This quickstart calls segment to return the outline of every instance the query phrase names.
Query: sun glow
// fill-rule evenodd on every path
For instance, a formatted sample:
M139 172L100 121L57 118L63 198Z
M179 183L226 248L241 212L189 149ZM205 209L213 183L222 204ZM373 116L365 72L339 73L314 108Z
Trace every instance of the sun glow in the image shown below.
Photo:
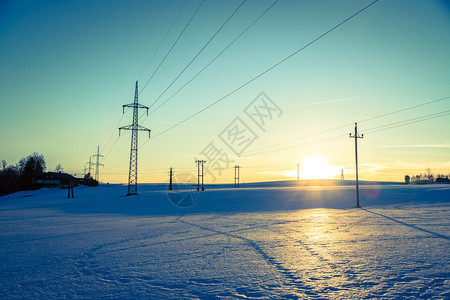
M336 167L331 167L325 158L321 156L314 156L307 158L302 162L300 162L300 179L328 179L332 178L337 175Z

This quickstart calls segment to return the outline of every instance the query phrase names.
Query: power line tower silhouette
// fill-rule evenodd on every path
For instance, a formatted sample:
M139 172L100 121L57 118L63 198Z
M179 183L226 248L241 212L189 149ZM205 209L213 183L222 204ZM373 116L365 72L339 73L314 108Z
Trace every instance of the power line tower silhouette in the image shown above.
M92 166L93 165L95 164L91 162L91 157L89 157L89 162L87 162L88 166L87 168L85 166L85 170L87 169L88 171L89 176L91 176L91 172Z
M341 180L344 180L344 170L345 169L341 168Z
M170 177L169 186L169 190L172 190L172 181L173 173L173 169L174 168L170 167L170 172L169 170Z
M235 187L239 187L240 171L240 166L236 165L234 166L235 170L235 174L234 185Z
M138 158L138 131L148 131L150 139L150 129L138 125L138 118L139 120L138 111L140 109L146 109L148 116L148 111L149 107L142 105L138 103L138 81L136 81L135 91L134 102L130 104L123 105L123 113L125 113L125 108L129 107L133 108L133 121L132 125L123 126L119 128L119 137L121 130L131 130L132 132L131 140L130 161L129 168L128 191L127 196L133 195L137 195L137 180Z
M83 170L83 178L86 174L86 170L88 169L85 164L85 167L81 170Z
M197 179L198 177L197 191L200 191L200 176L202 179L201 186L202 186L201 190L204 191L204 163L206 163L206 161L204 160L196 160L196 161L198 168L198 174ZM201 165L201 170L200 167L200 163Z
M95 177L94 179L98 182L99 182L99 168L100 166L104 166L103 164L99 163L99 158L104 156L102 155L100 155L99 152L99 147L98 145L97 154L92 156L95 157L96 157L96 161L95 166L96 166Z
M351 132L349 135L350 138L354 138L355 142L355 155L356 173L356 191L357 201L357 205L358 209L360 207L359 202L359 190L358 171L358 158L357 143L357 139L359 138L363 138L364 136L363 134L361 135L358 134L357 129L357 124L355 121L355 129L354 134L353 136Z

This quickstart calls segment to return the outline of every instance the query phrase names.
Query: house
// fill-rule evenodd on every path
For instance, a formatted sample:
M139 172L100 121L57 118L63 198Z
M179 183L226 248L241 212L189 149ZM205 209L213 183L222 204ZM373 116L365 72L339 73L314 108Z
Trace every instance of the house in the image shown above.
M435 183L450 183L450 178L449 180L448 176L440 176L438 177L437 177L435 181L437 182Z
M41 187L54 188L60 188L64 189L69 187L71 185L77 186L79 184L77 179L71 175L66 173L58 172L48 172L43 174L40 178L36 180L36 183L40 185Z

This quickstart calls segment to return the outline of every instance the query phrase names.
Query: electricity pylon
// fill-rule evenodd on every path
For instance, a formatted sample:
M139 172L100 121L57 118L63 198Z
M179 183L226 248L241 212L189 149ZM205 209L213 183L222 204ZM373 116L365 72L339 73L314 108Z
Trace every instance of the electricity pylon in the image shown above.
M87 168L89 176L91 176L91 172L92 166L93 165L95 164L91 162L91 157L89 157L89 161L88 163L87 161L88 167L84 169L86 170Z
M363 138L364 136L363 134L360 136L357 131L357 124L355 121L355 129L354 134L353 136L350 132L349 136L350 138L354 138L355 142L355 154L356 172L356 191L357 201L357 205L358 209L360 207L359 202L359 191L358 172L358 160L357 143L357 139L359 138Z
M138 118L139 120L138 112L138 108L147 109L147 116L149 107L142 105L138 103L138 81L136 81L135 91L134 102L130 104L123 105L123 114L125 111L125 107L129 107L133 108L133 121L132 125L123 126L119 128L119 136L121 130L131 130L132 132L131 140L130 161L129 168L128 191L127 196L132 195L137 195L137 180L138 158L138 131L148 131L150 139L150 129L138 125Z
M98 147L97 154L92 156L95 157L96 157L96 165L95 163L96 167L95 178L94 178L98 183L99 181L99 168L100 166L104 166L103 164L99 163L99 158L104 156L102 155L100 155L99 152L99 145Z
M204 160L196 160L196 161L198 168L198 180L197 191L200 191L200 176L202 179L202 184L201 182L202 188L201 190L204 191L204 163L206 163L206 161ZM200 163L202 167L200 168Z
M240 166L237 165L233 168L235 168L235 178L234 185L235 187L239 187L240 171Z
M86 170L88 169L85 164L85 167L81 170L83 170L83 177L86 176Z

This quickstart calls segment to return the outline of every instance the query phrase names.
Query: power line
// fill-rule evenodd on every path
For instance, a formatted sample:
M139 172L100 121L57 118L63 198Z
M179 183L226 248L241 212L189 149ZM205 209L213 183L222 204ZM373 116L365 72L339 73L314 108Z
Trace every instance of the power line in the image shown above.
M178 79L187 69L197 58L210 43L219 33L226 25L230 20L242 6L247 0L243 0L241 3L225 22L222 25L213 35L194 57L191 60L184 68L169 85L156 99L150 106L150 109L166 92Z
M323 143L324 143L341 140L346 139L346 136L345 136L341 134L340 135L320 140L317 140L305 143L294 145L276 149L268 150L264 151L256 152L245 153L245 156L254 156L269 153L282 151L296 148L301 147Z
M139 76L140 79L149 65L153 60L156 54L159 50L166 39L168 35L179 18L185 8L187 4L190 0L186 0L184 4L180 10L169 28L150 59L144 68ZM106 149L110 142L112 138L115 134L118 126L124 116L123 112L120 116L118 121L113 124L115 124L113 127L112 133L103 149ZM119 138L115 141L115 142L112 147L105 156L104 159L106 159L106 158L113 149L117 142ZM131 97L132 90L131 88L129 96L127 98ZM139 117L139 121L141 119L144 114L143 114ZM125 109L128 110L128 108Z
M410 119L402 121L395 122L388 124L370 128L365 130L364 133L373 133L390 129L408 125L425 121L441 117L446 116L450 114L450 110L440 112L427 115Z
M152 61L156 54L159 50L166 39L169 33L170 32L182 13L184 9L189 1L190 0L186 0L184 4L174 20L162 39L157 48L154 52L152 56L144 68L139 76L139 80L140 79L147 68Z
M121 136L118 136L116 140L110 150L105 154L104 159L105 160L107 160L109 157L109 155L112 151L119 140ZM125 141L122 146L121 146L119 150L123 148L123 145L125 145ZM116 151L114 154L117 153Z
M194 18L206 0L203 0L198 7L190 19L173 44L160 63L151 76L140 91L139 94L140 95L145 88L152 79L161 66L164 62L175 46L188 27L191 23Z
M107 147L111 141L112 138L116 132L117 128L121 121L124 115L123 113L119 115L116 122L115 122L113 127L111 131L111 134L105 146L101 147L105 149L104 152L107 148ZM130 98L131 95L133 90L131 88L129 94L126 98L126 99ZM117 143L117 139L116 141L111 148L113 148L116 143ZM107 153L109 153L112 149L109 149L111 150ZM128 111L128 108L127 109ZM105 157L104 158L105 160Z
M416 105L408 107L387 113L383 114L373 117L358 121L358 123L364 122L377 119L384 117L402 112L416 108L432 104L446 100L450 100L450 96L440 98ZM330 132L347 127L354 123L350 123L344 125L325 130L320 132L293 139L287 141L281 142L267 146L266 147L253 150L254 151L264 151L270 148L281 145L286 144L300 140ZM272 151L267 151L266 153ZM376 128L371 128L374 129ZM292 148L294 147L289 147Z
M278 143L267 146L266 147L253 150L253 152L260 151L264 151L268 148L270 148L281 145L290 143L296 141L302 140L305 139L319 135L330 132L347 127L353 124L354 123L350 123L341 126L329 129L316 133L293 139L292 139L288 141ZM292 146L288 148L292 148L296 146Z
M410 119L395 122L370 128L363 130L363 134L373 133L390 129L398 127L412 124L437 118L445 116L450 114L450 110L445 111L426 115ZM306 143L293 145L286 147L258 152L254 152L246 153L245 156L252 156L274 152L277 152L300 147L305 146L323 143L332 142L345 139L342 135L332 137L319 140L317 140Z
M297 54L310 46L330 33L335 30L367 9L374 4L380 0L375 0L361 9L356 12L327 31L292 53L280 61L270 67L264 71L233 90L224 96L213 102L197 112L165 130L162 131L154 136L155 137L159 136L175 128L193 118L217 104L227 98L233 94L251 83L285 62Z
M446 100L450 100L450 96L449 96L434 100L424 103L412 106L402 109L401 109L388 113L373 117L369 118L359 121L359 123L368 121L391 115L401 112L420 107L438 102Z
M110 136L106 144L103 148L106 149L110 142L112 138L115 134L116 133L116 129L120 123L122 119L124 114L120 114L122 115L118 118L118 121L114 123L114 129L115 129ZM115 142L112 147L108 153L111 151L115 144Z
M373 133L381 131L387 130L398 127L412 124L437 118L445 116L450 114L450 110L445 111L426 115L410 119L395 122L370 128L363 130L365 134L369 133ZM339 135L335 136L300 144L293 145L286 147L275 149L257 152L252 152L244 154L247 156L254 156L267 153L276 152L306 146L322 143L332 142L346 139L348 136ZM424 103L401 109L374 117L370 118L371 120L387 116L415 108L420 107L431 104L441 101L450 99L449 97L442 98L430 101ZM333 131L350 125L344 125L330 129L314 134L317 135ZM278 144L279 145L298 140L305 139L315 135L310 135L299 138ZM274 145L268 146L270 147Z
M109 144L113 136L115 135L117 128L121 121L124 115L123 113L119 115L116 122L115 122L113 127L111 131L112 132L105 146L104 146L101 148L107 149L107 147ZM127 99L131 96L132 90L133 89L131 89L129 94L126 99ZM128 109L129 108L125 109L128 110Z
M179 89L155 109L149 114L153 114L169 101L175 96L189 84L196 78L207 68L216 60L241 37L258 21L280 0L277 0L273 3L261 14L245 29L232 41L218 54L206 65Z

